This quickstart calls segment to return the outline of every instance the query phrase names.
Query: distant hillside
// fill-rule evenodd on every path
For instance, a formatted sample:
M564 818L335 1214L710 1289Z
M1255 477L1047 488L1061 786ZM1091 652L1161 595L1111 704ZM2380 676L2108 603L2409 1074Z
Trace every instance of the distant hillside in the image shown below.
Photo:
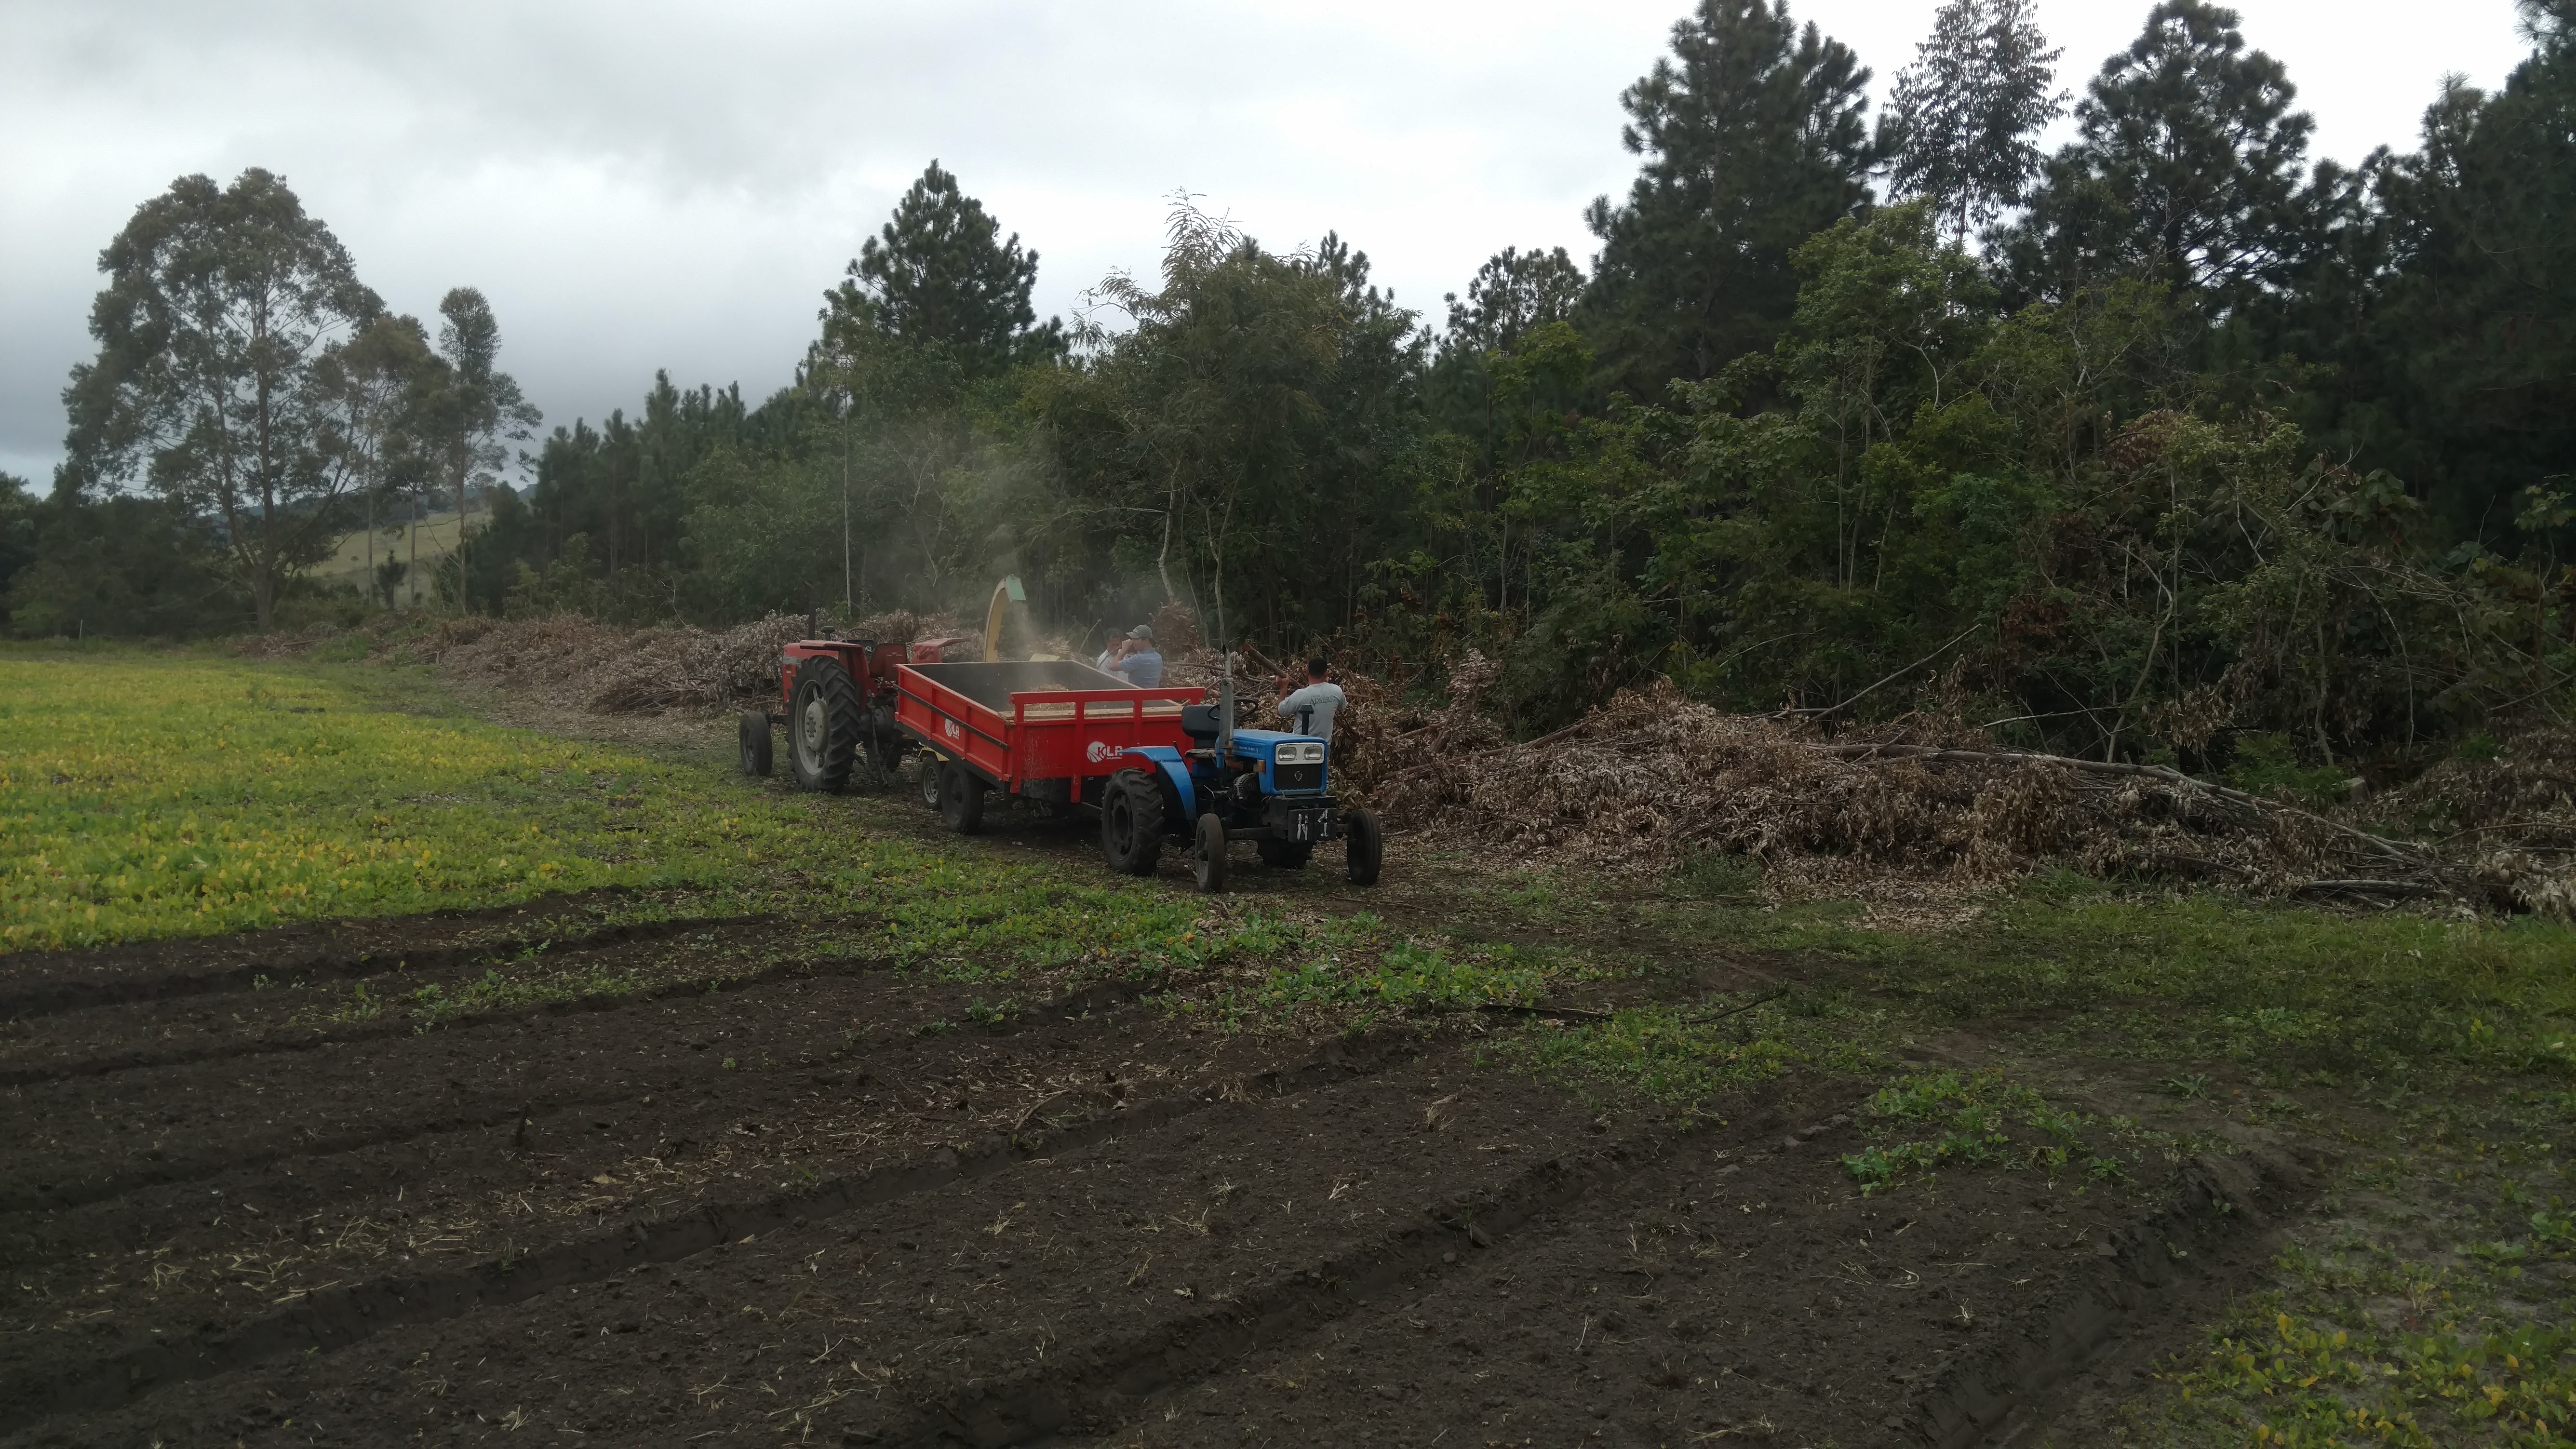
M416 531L417 572L405 578L396 601L406 603L429 599L434 566L455 548L458 536L458 516L452 511L435 514L408 529L400 525L377 530L374 555L379 566L388 557L413 562L415 541L409 535ZM314 567L313 576L328 583L346 584L363 594L367 592L368 533L362 528L340 538L332 555ZM479 502L466 513L467 522L478 527L489 513Z

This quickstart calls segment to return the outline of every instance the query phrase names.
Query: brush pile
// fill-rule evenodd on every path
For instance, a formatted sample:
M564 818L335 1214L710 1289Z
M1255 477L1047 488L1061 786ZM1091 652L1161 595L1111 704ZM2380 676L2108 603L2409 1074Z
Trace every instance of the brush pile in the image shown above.
M1761 863L1767 889L1777 896L1920 900L1927 893L1979 889L2055 866L2102 878L2219 883L2259 893L2374 899L2449 897L2567 917L2576 913L2576 740L2533 737L2493 761L2452 761L2367 811L2377 828L2153 767L2010 753L1955 719L1913 717L1879 731L1847 731L1831 739L1798 718L1730 716L1684 699L1668 682L1625 693L1569 728L1530 743L1504 743L1474 705L1493 668L1473 655L1452 669L1452 704L1438 712L1356 709L1343 780L1369 797L1396 828L1436 831L1516 858L1639 874L1668 871L1699 852L1747 856ZM2444 839L2430 839L2412 817L2435 810ZM2483 832L2509 838L2511 845L2455 848Z
M580 713L626 715L721 711L777 690L781 644L805 635L805 617L777 614L721 632L682 627L631 629L567 614L508 621L473 615L445 620L399 652L462 680L540 700L553 707Z

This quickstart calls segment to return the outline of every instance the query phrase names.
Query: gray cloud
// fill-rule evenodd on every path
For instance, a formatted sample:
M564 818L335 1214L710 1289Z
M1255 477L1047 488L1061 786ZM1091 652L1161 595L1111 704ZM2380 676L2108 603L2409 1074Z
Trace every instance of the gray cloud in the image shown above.
M505 329L505 360L555 423L633 403L657 366L685 382L738 380L755 396L784 382L810 331L817 297L927 159L939 156L1043 257L1041 305L1060 312L1111 267L1152 265L1167 192L1186 185L1282 246L1336 229L1367 251L1406 303L1427 309L1502 244L1588 248L1579 207L1633 172L1617 141L1617 92L1650 63L1683 3L1299 5L498 4L0 3L0 236L0 467L41 479L58 453L64 373L82 356L96 254L137 204L185 172L281 171L396 308L426 312L448 285L472 282L492 296ZM2247 0L2250 38L2287 59L2333 155L2406 140L2445 70L2492 83L2516 58L2510 0L2468 0L2431 42L2395 1ZM1792 0L1886 76L1908 58L1936 0ZM2145 3L2051 0L2043 16L2067 50L2071 86L2133 32Z

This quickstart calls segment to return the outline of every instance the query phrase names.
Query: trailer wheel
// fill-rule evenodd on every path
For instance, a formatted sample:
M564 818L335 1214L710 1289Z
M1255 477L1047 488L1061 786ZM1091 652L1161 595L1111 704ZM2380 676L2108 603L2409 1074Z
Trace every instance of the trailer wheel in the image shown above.
M1112 774L1103 793L1101 806L1102 840L1108 867L1115 873L1147 877L1154 872L1160 853L1163 835L1164 804L1160 789L1139 770L1123 769Z
M942 766L939 777L942 818L952 831L962 835L973 835L981 832L986 789L985 784L960 762L950 760Z
M1382 858L1382 833L1376 817L1368 810L1352 810L1343 818L1346 837L1346 874L1350 884L1366 887L1378 883Z
M738 720L741 772L748 777L765 777L771 775L773 764L772 730L769 717L765 711L743 711Z
M926 809L936 811L941 808L941 772L943 763L935 753L925 749L915 753L916 785L921 802Z
M1214 813L1200 815L1196 828L1192 859L1193 872L1200 893L1219 893L1226 889L1228 872L1227 833L1222 818Z
M847 786L862 733L864 716L859 693L846 670L837 659L817 656L802 660L795 671L788 718L791 765L800 789L837 794Z
M1276 869L1295 870L1305 868L1311 857L1314 844L1310 841L1291 841L1265 837L1256 843L1258 855L1265 865Z

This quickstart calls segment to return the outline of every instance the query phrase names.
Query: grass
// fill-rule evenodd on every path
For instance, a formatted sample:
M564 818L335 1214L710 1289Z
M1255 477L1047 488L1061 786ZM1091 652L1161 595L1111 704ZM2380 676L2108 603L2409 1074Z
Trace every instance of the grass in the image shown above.
M0 948L58 947L222 931L304 917L387 915L520 900L542 893L598 887L717 884L796 848L791 822L776 813L718 800L669 765L479 723L384 710L355 690L310 675L198 657L124 653L65 660L0 656L0 922Z
M1795 1071L1865 1076L1888 1068L1894 1021L1886 1012L1837 992L1804 992L1770 999L1687 1008L1660 1005L1622 1009L1602 1021L1542 1028L1508 1038L1495 1050L1499 1061L1581 1090L1605 1088L1641 1097L1690 1118L1715 1111L1727 1094Z
M2275 1265L2271 1283L2241 1301L2196 1349L2169 1366L2163 1393L2131 1407L2124 1438L2136 1444L2527 1446L2566 1444L2576 1431L2576 1328L2566 1298L2576 1270L2576 1216L2571 1216L2569 1172L2559 1147L2576 1115L2576 1097L2525 1089L2421 1103L2405 1115L2402 1152L2362 1154L2344 1168L2313 1219L2299 1227Z
M1954 1070L1900 1077L1878 1091L1867 1106L1868 1132L1878 1140L1843 1161L1865 1196L1887 1191L1910 1178L1929 1175L1947 1167L1995 1167L2079 1172L2089 1180L2120 1179L2127 1171L2118 1156L2093 1149L2086 1132L2101 1125L2088 1114L2053 1106L2039 1090L2009 1080L1999 1068L1962 1073ZM2109 1124L2113 1130L2134 1133L2135 1124L2122 1119Z
M2347 1162L2272 1270L2125 1410L2118 1441L2136 1445L2551 1445L2576 1439L2576 1179L2562 1147L2576 1123L2576 931L2540 920L2308 910L2212 894L2152 895L2061 874L2029 881L1964 927L1922 936L1858 929L1848 905L1765 906L1747 894L1741 867L1694 860L1673 878L1613 900L1598 881L1509 878L1465 890L1489 934L1553 924L1637 973L1666 980L1681 1000L1574 1030L1525 1033L1498 1054L1573 1083L1706 1113L1746 1082L1784 1071L1839 1071L1882 1079L1863 1120L1870 1144L1845 1160L1856 1191L1902 1194L1948 1172L2033 1170L2152 1187L2143 1165L2226 1148L2224 1132L2176 1134L2070 1101L2107 1075L2145 1084L2136 1112L2284 1131ZM1803 1021L1776 1007L1721 1020L1689 981L1708 941L1724 941L1795 979L1836 983ZM1900 1073L1893 1064L1906 1045L1938 1039L2008 1066Z
M865 805L746 785L716 765L504 728L450 711L416 674L116 649L0 651L0 950L73 947L228 931L301 919L377 917L516 903L561 892L623 890L538 923L539 939L500 942L481 974L388 995L360 985L306 994L300 1013L316 1020L406 1020L424 1029L464 1015L750 975L786 959L870 958L1014 999L1007 983L1039 978L1058 986L1110 975L1166 981L1173 1006L1237 1025L1321 1010L1356 1016L1537 1000L1586 969L1561 954L1410 939L1373 918L1219 900L1046 860L1015 860L958 841L908 839L864 828ZM754 917L775 917L783 928L756 948L684 939L611 972L549 956L547 946L617 924Z

